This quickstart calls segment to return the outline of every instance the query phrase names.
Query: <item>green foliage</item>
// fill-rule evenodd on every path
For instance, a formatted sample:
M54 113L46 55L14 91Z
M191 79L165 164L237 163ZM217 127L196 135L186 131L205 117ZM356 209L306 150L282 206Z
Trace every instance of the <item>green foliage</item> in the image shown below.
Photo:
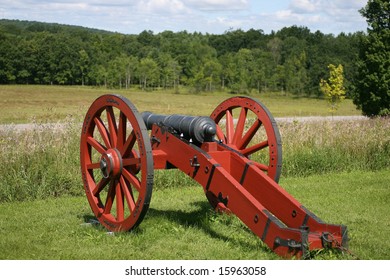
M354 34L325 35L318 31L314 33L304 27L292 26L267 35L261 30L230 30L221 35L165 31L155 35L152 31L144 31L137 35L127 35L71 26L12 20L0 20L0 84L53 84L101 86L113 88L126 88L137 87L150 90L159 88L179 90L179 85L190 86L197 92L205 91L210 92L222 90L237 93L285 91L298 95L319 95L318 79L326 74L326 65L335 61L344 65L346 82L353 79L355 70L352 64L356 57L359 38L364 35Z
M140 83L143 90L147 89L149 84L155 84L155 80L157 79L158 71L158 66L156 62L153 59L149 58L144 58L140 60L139 67Z
M345 99L345 94L346 94L344 86L343 66L340 63L337 67L331 63L328 67L330 72L330 76L328 81L321 79L320 84L321 91L323 92L325 97L328 102L332 116L336 112L338 108L340 103Z
M358 72L355 84L354 102L358 108L362 110L363 114L369 116L386 116L390 115L390 6L389 1L383 0L369 0L365 8L360 11L362 15L366 17L369 27L368 32L368 36L362 39L360 46L358 68Z

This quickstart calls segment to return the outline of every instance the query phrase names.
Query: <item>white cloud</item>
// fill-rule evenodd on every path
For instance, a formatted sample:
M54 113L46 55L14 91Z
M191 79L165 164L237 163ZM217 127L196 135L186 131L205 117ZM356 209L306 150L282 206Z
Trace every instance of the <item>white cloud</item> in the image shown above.
M352 13L358 15L357 11L361 8L366 4L367 0L291 0L290 2L289 9L294 13L300 14L311 13L324 14L333 15L337 14L340 15L344 14L344 15Z
M230 11L245 10L249 8L249 1L247 0L183 0L188 6L201 11Z
M144 13L159 14L163 16L164 15L185 14L190 13L190 9L187 8L183 3L183 1L177 0L143 0L138 2L136 6L136 7L139 12Z
M281 27L290 25L307 26L313 31L320 30L326 33L332 33L337 34L341 32L353 32L357 30L365 31L366 25L365 21L357 11L366 4L367 0L291 0L286 10L281 10L275 13L275 17L279 22Z
M289 7L290 7L291 10L298 13L311 13L316 11L317 10L317 6L315 2L319 2L318 1L308 0L292 0Z
M239 29L246 25L246 21L239 18L233 19L225 17L216 17L218 18L208 20L208 25L209 23L210 28L212 28L212 26L217 26L225 31L229 29Z
M231 28L247 30L251 28L262 29L266 32L273 30L278 30L284 27L294 25L309 27L312 31L319 30L325 33L353 32L366 29L366 22L357 11L367 3L367 0L278 0L274 2L263 0L127 0L0 0L0 17L12 19L31 20L71 24L103 29L125 33L138 33L144 30L152 30L157 33L165 30L180 31L184 30L214 33L222 33Z

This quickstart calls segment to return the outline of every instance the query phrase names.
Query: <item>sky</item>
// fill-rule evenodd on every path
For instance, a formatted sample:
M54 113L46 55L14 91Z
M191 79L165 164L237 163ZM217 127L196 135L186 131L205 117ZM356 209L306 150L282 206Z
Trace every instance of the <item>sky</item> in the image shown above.
M326 34L352 33L358 31L366 31L367 27L366 21L360 14L358 10L366 5L367 0L231 0L88 0L81 1L74 0L0 0L0 18L48 22L82 26L127 34L138 34L145 30L152 30L155 34L168 30L175 32L183 31L222 34L227 31L239 29L246 30L250 29L263 30L266 34L293 25L308 27L313 33L318 30Z

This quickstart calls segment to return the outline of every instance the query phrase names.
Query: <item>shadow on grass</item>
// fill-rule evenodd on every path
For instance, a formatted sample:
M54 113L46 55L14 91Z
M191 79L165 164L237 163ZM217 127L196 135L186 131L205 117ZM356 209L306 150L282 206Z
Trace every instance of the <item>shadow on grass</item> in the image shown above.
M237 221L235 217L231 215L216 213L210 206L208 202L197 201L190 204L197 209L192 211L172 210L164 210L149 208L147 215L149 222L165 220L174 226L180 226L186 230L196 229L202 231L212 239L232 244L235 247L245 248L245 250L261 250L266 254L274 252L261 242L253 242L254 239L259 239L245 225ZM310 252L310 259L324 260L343 259L360 259L352 254L346 253L336 249L330 250L321 249ZM83 216L84 222L99 231L104 232L108 232L98 221L95 216L88 214ZM141 226L136 228L131 231L131 235L136 235L142 238L145 226ZM244 238L238 234L232 234L232 229L229 228L227 232L223 230L229 227L234 227L233 232L240 231L245 232ZM130 233L120 233L121 236L125 236ZM252 242L247 240L250 235Z
M237 238L229 232L224 233L223 230L217 231L213 229L219 227L215 224L220 224L222 228L232 226L237 230L241 230L251 234L254 238L258 238L243 224L239 224L231 220L235 219L233 215L223 214L215 212L207 201L197 201L190 204L198 209L189 212L178 210L160 210L152 208L148 209L148 217L152 219L154 218L169 220L169 222L182 226L184 228L195 228L202 231L209 236L214 239L233 244L234 246L238 246L252 250L259 250L259 243L247 242L243 239ZM272 252L264 245L263 248L268 252Z
M224 229L217 231L212 228L218 228L218 224L220 224L222 228L231 226L235 228L234 230L243 231L247 234L249 233L254 239L258 238L244 225L233 221L234 217L231 215L217 213L212 209L207 201L197 201L190 204L198 209L189 212L178 210L162 210L151 208L149 208L146 219L166 220L174 226L179 225L186 229L196 229L202 231L211 238L250 250L255 250L264 249L265 252L272 252L264 245L260 245L259 249L259 242L247 242L245 238L239 238L230 232L223 232ZM87 214L82 216L85 224L91 226L100 231L107 231L93 215ZM143 226L141 222L141 226L131 230L131 234L143 235ZM122 236L127 233L121 233Z

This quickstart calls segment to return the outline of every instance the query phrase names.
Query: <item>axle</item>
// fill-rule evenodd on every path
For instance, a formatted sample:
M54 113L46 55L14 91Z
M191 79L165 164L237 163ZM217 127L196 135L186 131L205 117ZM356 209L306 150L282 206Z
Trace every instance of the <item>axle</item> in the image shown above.
M173 129L184 138L188 140L192 139L194 141L200 143L208 142L213 141L214 137L216 133L216 125L214 121L209 117L199 116L198 117L182 115L164 115L154 114L150 112L142 112L142 117L148 130L152 128L153 124L156 124L168 127Z

